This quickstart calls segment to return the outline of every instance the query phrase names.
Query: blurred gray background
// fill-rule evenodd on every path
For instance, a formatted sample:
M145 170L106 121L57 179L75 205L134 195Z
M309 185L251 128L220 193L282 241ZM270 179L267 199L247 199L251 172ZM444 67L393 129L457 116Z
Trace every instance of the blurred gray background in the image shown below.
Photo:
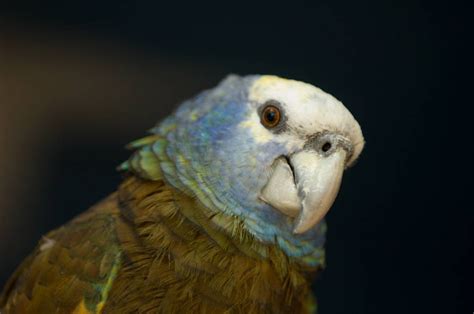
M267 73L307 81L331 93L344 102L361 124L368 144L359 163L347 173L341 192L328 218L328 267L315 284L322 313L464 313L474 310L472 297L473 223L472 205L466 197L471 192L472 160L464 136L472 136L471 105L467 92L472 81L464 62L472 36L467 27L468 3L445 4L435 1L361 2L339 1L315 2L311 5L261 6L234 2L219 7L201 4L193 7L178 3L165 5L149 2L101 1L50 2L0 4L0 287L43 234L64 223L114 190L121 178L114 168L130 154L122 147L129 142L144 135L149 128L172 111L181 101L217 84L228 73L248 74Z

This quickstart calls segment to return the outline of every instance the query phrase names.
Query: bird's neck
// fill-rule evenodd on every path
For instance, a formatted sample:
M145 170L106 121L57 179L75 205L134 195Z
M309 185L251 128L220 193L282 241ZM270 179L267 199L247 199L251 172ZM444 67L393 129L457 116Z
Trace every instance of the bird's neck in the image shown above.
M257 195L250 196L252 190L242 186L234 193L230 193L229 186L236 186L225 180L220 182L215 180L216 174L204 180L208 171L185 166L191 164L192 157L184 155L180 152L177 142L166 139L166 134L175 127L174 119L168 119L162 132L141 139L131 143L130 147L138 150L118 169L130 171L138 177L155 182L167 182L170 186L166 187L177 197L176 210L187 220L201 226L206 226L205 230L211 238L216 234L220 238L230 238L231 242L236 238L244 244L244 250L250 250L260 256L266 256L267 247L278 247L290 259L311 268L324 267L325 263L325 252L324 248L326 228L324 220L308 231L303 234L293 234L294 219L280 213L266 203L257 200ZM207 218L196 221L195 213ZM215 182L212 186L205 182Z
M309 275L314 274L318 268L306 266L288 258L280 248L260 242L244 229L240 220L234 217L209 211L196 200L182 193L160 180L150 181L131 176L124 181L119 190L119 198L122 214L132 225L143 246L155 255L152 260L166 260L167 265L182 273L183 277L188 277L201 288L220 293L231 302L236 298L264 300L270 304L286 307L290 304L294 306L303 306L310 291Z

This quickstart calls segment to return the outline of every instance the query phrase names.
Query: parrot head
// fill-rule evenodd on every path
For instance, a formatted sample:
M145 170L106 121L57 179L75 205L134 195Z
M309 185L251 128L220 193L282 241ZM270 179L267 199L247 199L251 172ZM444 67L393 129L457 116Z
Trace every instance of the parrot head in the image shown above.
M302 82L271 76L241 76L230 75L213 89L202 92L194 98L185 102L170 116L151 131L167 140L162 144L156 144L152 150L161 157L160 167L165 179L177 188L197 198L207 207L215 211L238 217L249 232L262 241L277 244L290 256L300 257L311 255L316 262L318 249L323 245L325 232L324 217L332 205L338 192L344 170L355 162L364 147L364 141L360 126L343 104L332 96L313 86Z

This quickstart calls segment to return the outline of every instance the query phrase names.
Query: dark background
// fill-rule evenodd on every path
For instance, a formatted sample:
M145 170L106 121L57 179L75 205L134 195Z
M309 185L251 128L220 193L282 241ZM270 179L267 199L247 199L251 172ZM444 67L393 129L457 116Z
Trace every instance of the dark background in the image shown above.
M471 9L466 3L426 1L319 1L311 5L275 4L260 5L237 2L190 6L184 2L164 5L157 2L91 1L38 2L34 6L19 2L0 5L0 286L43 234L68 220L114 190L121 178L114 168L130 154L122 148L126 143L141 136L180 102L201 90L213 86L228 73L267 73L305 81L321 87L343 101L361 124L367 143L359 163L347 173L339 196L328 217L327 268L315 284L321 313L468 313L474 312L473 264L474 220L472 201L472 101L469 93L472 89L472 77L467 64L472 36L466 22Z

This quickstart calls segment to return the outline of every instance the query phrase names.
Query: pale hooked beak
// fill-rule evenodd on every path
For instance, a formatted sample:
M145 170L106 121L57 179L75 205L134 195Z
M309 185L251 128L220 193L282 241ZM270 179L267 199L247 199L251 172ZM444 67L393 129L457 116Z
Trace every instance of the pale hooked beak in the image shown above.
M264 201L288 216L295 218L293 232L299 234L306 232L323 219L332 205L339 190L348 152L349 151L338 145L334 145L329 152L324 152L319 149L311 147L291 155L289 158L278 158L273 165L273 172L269 180L263 189L260 198Z

